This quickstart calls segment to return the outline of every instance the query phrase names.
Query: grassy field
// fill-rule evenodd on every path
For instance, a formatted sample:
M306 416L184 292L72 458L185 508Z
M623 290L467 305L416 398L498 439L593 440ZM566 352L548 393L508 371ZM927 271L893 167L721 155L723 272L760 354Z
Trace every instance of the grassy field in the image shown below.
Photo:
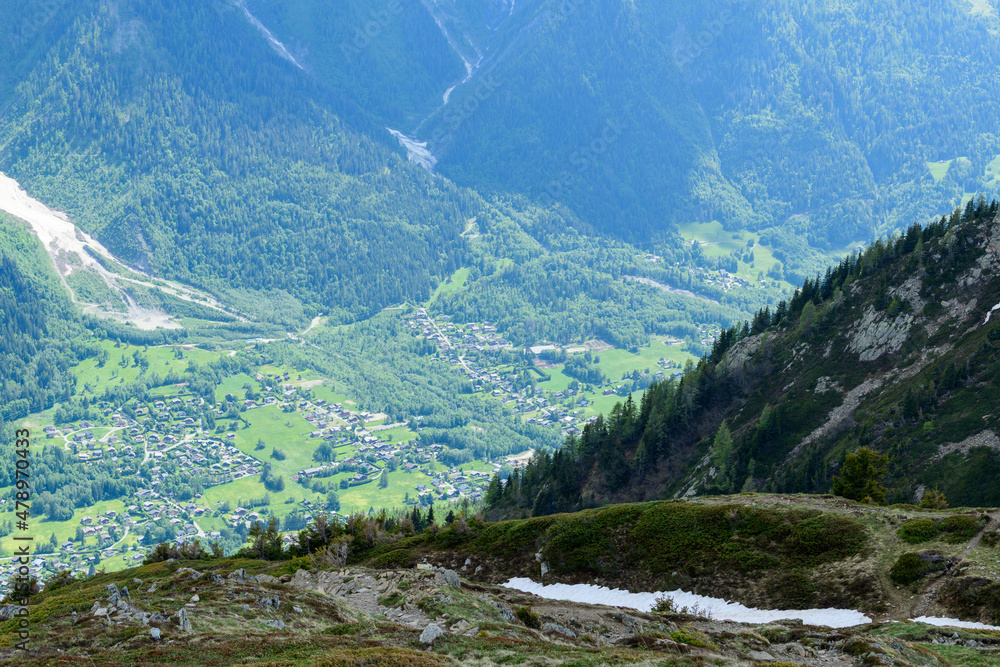
M445 281L439 284L427 303L429 305L435 302L439 297L454 293L464 288L464 286L469 276L470 272L470 268L460 268L451 276Z
M706 258L729 256L734 251L738 251L741 256L748 251L753 251L754 262L748 263L739 258L737 275L751 282L756 282L759 273L766 273L776 262L772 249L759 243L759 236L753 232L746 230L726 231L720 222L715 221L706 223L689 223L678 226L681 234L686 242L696 241L702 245L702 252ZM793 287L782 280L781 286L787 289ZM752 248L747 245L751 240L754 244Z
M931 162L927 162L926 165L930 174L936 183L940 182L946 175L953 161L954 160L941 160L943 161Z
M135 381L144 370L135 363L133 355L137 352L149 361L149 366L145 373L150 374L154 372L163 377L172 371L182 377L190 361L200 364L207 363L218 358L220 354L197 349L180 350L181 358L176 358L173 347L136 347L123 342L119 347L115 347L115 342L106 340L99 343L100 347L109 355L103 367L99 367L99 360L95 357L84 360L73 369L83 394L95 394L103 392L105 386L125 383ZM121 364L123 355L126 362L125 368Z
M1000 154L986 166L985 173L986 178L989 183L994 185L1000 182Z
M33 537L36 543L48 542L54 533L58 543L74 539L77 527L81 525L79 520L85 516L89 516L95 520L110 510L114 510L120 515L127 506L120 500L99 501L90 507L76 509L72 518L66 521L45 521L42 515L31 515L29 522L29 528L27 535ZM0 513L0 521L10 521L16 523L17 519L12 502L8 502ZM13 553L14 547L12 536L0 538L0 552L7 554ZM87 547L91 549L97 544L96 538L92 536L87 539ZM135 542L135 534L130 532L125 544L129 544ZM12 498L13 494L9 488L2 496L6 498ZM25 532L17 531L17 536L24 536Z
M261 460L271 463L276 475L286 475L286 483L291 474L303 469L316 466L311 456L322 441L317 438L310 438L309 433L315 429L300 413L285 413L276 404L248 410L242 414L244 420L250 424L250 428L240 428L233 431L236 435L233 443L243 452ZM273 447L283 450L287 457L284 461L269 458ZM259 438L266 443L266 448L258 451L254 450Z
M256 391L257 385L256 380L248 374L241 373L227 378L220 383L216 391L216 401L224 401L227 394L231 394L238 399L242 399L245 393L244 386L248 382Z

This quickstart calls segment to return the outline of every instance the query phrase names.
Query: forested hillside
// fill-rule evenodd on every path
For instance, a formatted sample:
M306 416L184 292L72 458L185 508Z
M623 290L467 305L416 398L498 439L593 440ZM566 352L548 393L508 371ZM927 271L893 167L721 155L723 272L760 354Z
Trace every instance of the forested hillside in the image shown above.
M1000 366L1000 322L994 302L1000 293L1000 220L997 206L981 199L927 227L914 226L894 240L878 242L804 285L791 299L720 335L712 352L680 380L657 383L638 401L629 399L567 441L560 452L541 455L503 487L496 481L486 502L499 514L546 514L617 501L756 490L815 493L829 492L834 475L842 475L846 455L864 445L888 456L886 483L889 502L919 501L925 489L938 486L954 505L985 506L1000 502L994 479L1000 471L997 404Z
M472 195L410 167L398 158L387 134L353 100L277 56L239 9L219 0L193 4L106 3L90 0L67 7L74 21L52 21L5 59L4 66L25 74L15 85L8 79L7 104L0 119L0 169L19 180L31 194L66 212L122 259L155 273L209 289L244 312L279 321L302 321L306 312L320 310L357 318L390 303L428 294L432 276L447 275L460 266L466 247L459 234L480 205Z
M998 57L996 8L990 3L943 0L917 12L895 0L864 2L834 0L812 3L710 1L695 4L601 0L563 1L518 2L508 18L480 38L484 59L470 82L456 89L451 103L419 128L416 136L429 141L443 173L466 185L527 193L542 203L562 203L597 228L635 239L669 231L671 222L717 219L729 227L773 228L779 238L805 238L818 247L837 247L907 226L957 204L964 192L997 192L998 110L986 101L997 94L993 67Z
M43 410L69 398L75 390L75 380L68 370L69 366L92 353L80 340L84 331L79 319L52 270L49 259L37 246L26 230L4 214L0 213L0 424L17 420L32 412Z

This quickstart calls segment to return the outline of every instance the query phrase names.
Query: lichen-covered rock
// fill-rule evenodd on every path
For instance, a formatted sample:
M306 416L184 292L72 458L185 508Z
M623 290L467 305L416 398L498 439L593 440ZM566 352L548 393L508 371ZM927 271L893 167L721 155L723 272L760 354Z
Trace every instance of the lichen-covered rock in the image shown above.
M436 624L429 624L422 632L419 638L420 643L425 644L432 644L440 637L445 634L443 629Z
M873 361L886 354L892 354L900 350L908 337L914 322L914 315L907 313L901 314L892 318L870 306L866 310L861 320L856 324L848 344L848 350L859 355L859 360L863 362Z
M461 588L460 578L458 574L453 570L441 568L437 571L436 576L437 580L446 585L456 588Z

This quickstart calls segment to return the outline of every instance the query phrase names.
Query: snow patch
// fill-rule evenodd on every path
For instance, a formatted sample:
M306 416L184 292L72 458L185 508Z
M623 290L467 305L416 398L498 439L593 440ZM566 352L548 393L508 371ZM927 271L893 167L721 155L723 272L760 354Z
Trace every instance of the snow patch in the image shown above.
M1000 626L994 626L981 623L963 621L947 618L922 616L911 620L915 622L923 623L940 627L953 627L965 629L976 629L1000 631Z
M461 59L466 70L466 75L463 80L447 89L443 95L443 102L445 106L449 103L451 95L455 88L468 82L472 77L475 71L483 60L483 55L475 44L465 35L466 40L476 52L477 60L474 64L468 60L460 48L457 42L448 31L435 9L437 9L437 0L425 0L424 5L451 48ZM513 0L511 6L511 14L513 11Z
M992 315L994 312L1000 310L1000 303L999 303L993 307L987 314L984 324L984 325L989 323Z
M391 128L386 128L398 141L406 150L409 161L419 164L429 172L433 172L437 159L430 151L427 147L427 142L421 142L416 139Z
M632 593L626 590L614 589L585 584L568 585L560 584L543 585L526 578L513 578L502 586L548 599L630 608L645 612L651 611L658 597L670 598L679 607L697 608L717 620L727 620L746 623L767 623L784 619L801 619L805 624L837 628L850 627L869 623L873 620L859 611L838 609L780 610L761 610L720 599L707 597L679 590L670 592L648 593Z
M245 0L238 0L237 4L248 20L267 40L272 47L280 56L293 64L300 69L304 69L302 65L298 63L283 44L252 14L246 6Z

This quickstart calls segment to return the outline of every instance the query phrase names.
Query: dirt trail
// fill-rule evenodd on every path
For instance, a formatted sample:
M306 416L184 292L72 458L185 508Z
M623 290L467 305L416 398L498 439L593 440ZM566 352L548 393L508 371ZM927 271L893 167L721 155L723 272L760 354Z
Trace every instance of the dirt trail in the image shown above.
M928 615L928 611L932 604L936 601L940 585L948 576L952 576L955 568L977 547L986 533L992 530L1000 528L1000 510L996 510L989 514L990 519L978 533L973 537L962 551L952 559L952 564L950 568L938 574L924 588L923 592L918 596L908 617L917 618Z

